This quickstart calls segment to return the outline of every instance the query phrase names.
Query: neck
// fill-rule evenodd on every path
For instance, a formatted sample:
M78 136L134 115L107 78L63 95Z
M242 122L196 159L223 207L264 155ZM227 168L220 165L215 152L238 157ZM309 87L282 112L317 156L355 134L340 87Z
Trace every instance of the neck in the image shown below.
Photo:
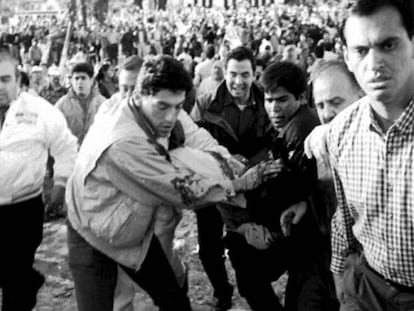
M236 104L240 106L246 106L248 104L250 96L251 92L250 94L251 91L249 91L249 93L244 97L233 98L235 103Z
M410 88L409 92L402 90L400 93L401 95L391 101L384 102L374 101L371 106L375 113L377 120L384 131L386 132L393 123L398 120L405 110L410 103L414 96L414 89ZM410 87L414 85L414 75L413 77L413 83L409 83Z

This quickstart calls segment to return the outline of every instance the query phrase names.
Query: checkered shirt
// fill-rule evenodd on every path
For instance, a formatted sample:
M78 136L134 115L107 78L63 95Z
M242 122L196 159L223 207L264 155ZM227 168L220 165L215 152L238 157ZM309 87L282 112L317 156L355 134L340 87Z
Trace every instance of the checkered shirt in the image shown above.
M414 286L414 173L414 100L410 103L398 120L384 133L374 118L369 98L365 97L336 117L330 125L327 143L333 169L333 174L338 202L337 209L332 221L332 257L331 270L335 273L343 273L346 255L358 245L362 246L366 258L370 266L389 280L407 286Z

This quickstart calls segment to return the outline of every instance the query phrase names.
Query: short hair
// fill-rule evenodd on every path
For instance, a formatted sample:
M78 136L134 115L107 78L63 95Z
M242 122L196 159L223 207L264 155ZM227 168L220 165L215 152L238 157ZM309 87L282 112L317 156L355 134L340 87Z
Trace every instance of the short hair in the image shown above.
M228 62L232 59L236 60L237 61L249 60L251 63L253 71L254 72L256 68L256 60L251 49L248 48L243 46L239 46L239 47L232 49L227 56L225 66L227 69Z
M193 85L191 77L184 67L182 63L168 55L157 55L159 56L150 57L145 60L140 71L137 82L137 89L142 96L153 95L162 90L170 90L174 92L183 91L187 94L192 89Z
M23 71L20 71L20 85L23 86L29 87L30 85L30 81L29 77L27 73Z
M16 80L19 76L20 77L21 72L19 69L19 62L13 55L8 52L4 51L3 51L1 52L0 53L0 63L3 62L9 62L13 64L15 68L15 72Z
M94 74L94 70L92 66L89 63L83 62L79 63L76 63L73 67L71 71L72 76L75 73L85 73L91 78L92 78Z
M133 56L128 57L125 59L123 61L120 65L119 70L134 71L138 72L141 68L143 63L143 59L136 55L131 55Z
M403 26L406 30L409 37L411 38L414 34L414 2L411 0L348 0L345 4L345 13L342 24L340 28L340 35L343 42L345 46L347 45L344 30L348 18L353 15L362 16L367 16L371 15L375 13L381 8L388 6L395 8L400 14Z
M294 95L296 99L299 99L300 95L304 94L307 88L306 79L306 75L304 71L297 65L291 62L285 61L280 62L273 62L268 65L264 71L261 77L261 84L263 87L265 93L271 93L276 92L277 88L281 87L285 88L288 92Z
M311 84L322 75L326 71L331 69L335 69L344 74L348 77L351 84L356 90L361 90L361 89L353 73L349 71L344 61L340 60L330 60L326 61L326 60L321 59L316 61L311 70L309 82Z
M206 46L205 53L207 58L210 59L214 58L215 54L215 48L213 44L209 44Z

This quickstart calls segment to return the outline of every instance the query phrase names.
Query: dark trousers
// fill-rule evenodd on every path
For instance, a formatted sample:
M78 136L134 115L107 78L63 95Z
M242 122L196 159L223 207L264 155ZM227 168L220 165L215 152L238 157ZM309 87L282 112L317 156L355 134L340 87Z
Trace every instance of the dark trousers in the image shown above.
M44 206L40 195L37 197L20 203L0 206L0 246L1 250L0 259L0 286L2 289L3 298L2 305L2 311L31 311L34 307L36 303L36 295L44 280L43 276L33 268L34 258L35 253L42 240L43 234L43 228Z
M278 310L301 311L337 311L338 307L332 275L329 270L329 240L323 241L316 241L314 235L309 235L310 240L305 240L302 235L282 240L277 245L265 250L259 250L249 245L243 236L237 233L229 232L225 239L226 245L229 250L229 256L236 273L237 284L241 295L246 299L253 311ZM289 275L285 299L285 308L282 307L272 287L271 283L279 278L287 270ZM325 244L328 251L322 252Z
M69 265L74 279L77 302L79 311L113 311L114 292L117 278L117 263L93 247L80 236L69 224L68 229L69 261ZM156 305L163 311L174 311L178 310L189 311L192 309L185 289L181 288L171 267L165 254L162 249L158 239L154 236L152 240L146 257L141 267L138 271L120 265L129 276L143 289L150 295Z
M351 254L347 259L345 268L344 279L344 291L345 297L343 302L341 302L341 311L409 311L414 310L414 288L404 288L404 287L385 280L381 275L370 267L363 255L357 254Z
M214 289L214 296L219 299L226 299L232 296L233 288L229 282L225 264L225 249L223 239L223 231L224 225L220 213L216 207L212 206L208 206L203 208L196 210L197 225L198 231L199 256L205 271Z

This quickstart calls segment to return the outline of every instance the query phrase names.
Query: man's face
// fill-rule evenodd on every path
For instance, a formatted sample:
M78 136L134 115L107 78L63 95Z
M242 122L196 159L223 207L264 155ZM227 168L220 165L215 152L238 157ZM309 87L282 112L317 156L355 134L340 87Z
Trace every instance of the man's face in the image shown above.
M49 76L49 78L53 85L58 86L60 85L60 76L52 75L54 76Z
M9 106L10 102L14 100L17 96L19 83L19 79L17 79L16 74L15 67L13 63L6 61L2 61L0 64L0 108L3 107Z
M347 75L336 68L332 68L325 71L313 81L313 93L316 109L320 120L322 124L327 124L341 111L359 99L361 91L354 86Z
M230 93L234 98L243 99L247 99L250 94L250 89L252 84L254 80L254 75L252 65L249 59L238 61L234 59L230 59L227 64L225 75L226 82L227 88Z
M349 69L354 73L358 82L366 94L374 100L387 104L393 102L395 106L401 103L397 102L406 96L408 92L412 93L413 67L413 40L408 36L407 32L402 23L401 17L397 10L391 7L387 6L368 16L359 16L353 15L348 18L345 27L345 34L347 45L344 51L344 57Z
M224 78L223 68L222 65L218 64L214 64L213 67L213 77L215 81L222 81Z
M72 74L71 81L72 88L76 95L82 98L86 98L90 95L92 88L93 83L93 79L83 72L76 72Z
M140 108L152 125L157 134L158 137L165 137L169 136L177 120L178 115L183 106L185 98L185 91L180 91L174 92L168 89L164 89L153 95L147 95L141 96L141 101Z
M32 72L32 78L33 82L40 82L42 78L42 72L38 71L34 71L36 72Z
M125 69L121 70L119 74L118 81L120 93L122 98L130 97L134 91L139 71L134 71L124 70Z
M295 113L299 108L301 104L300 99L296 99L294 95L286 90L284 87L278 87L275 92L269 93L265 93L265 108L274 128L279 130L283 128L290 120Z

